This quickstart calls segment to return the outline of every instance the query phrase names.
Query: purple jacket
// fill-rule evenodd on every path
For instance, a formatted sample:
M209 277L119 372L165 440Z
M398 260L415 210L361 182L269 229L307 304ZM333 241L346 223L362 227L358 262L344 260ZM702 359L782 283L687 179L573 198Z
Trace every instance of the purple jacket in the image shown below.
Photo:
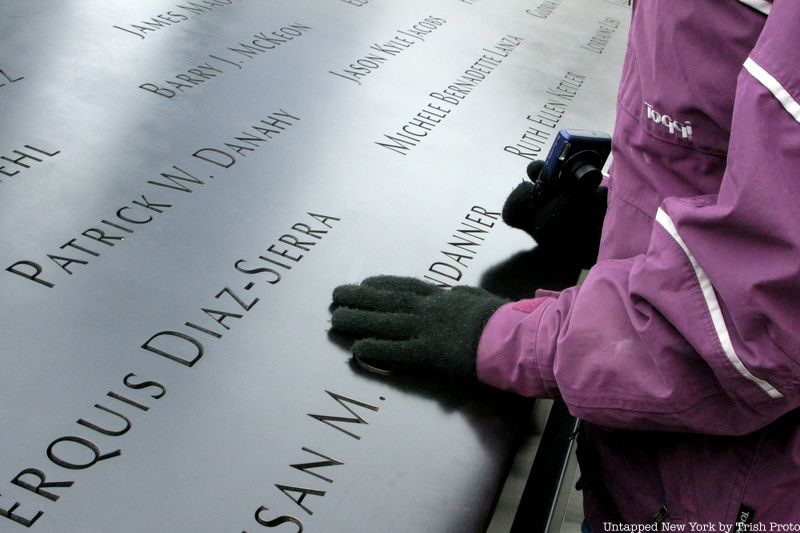
M603 531L603 522L648 523L665 506L673 523L705 522L733 524L741 512L770 528L770 522L800 524L800 237L800 3L796 0L695 0L637 0L619 92L608 210L599 259L582 286L501 307L492 317L481 337L477 373L483 382L528 396L564 398L572 413L585 421L579 451L584 479L586 519L595 531Z

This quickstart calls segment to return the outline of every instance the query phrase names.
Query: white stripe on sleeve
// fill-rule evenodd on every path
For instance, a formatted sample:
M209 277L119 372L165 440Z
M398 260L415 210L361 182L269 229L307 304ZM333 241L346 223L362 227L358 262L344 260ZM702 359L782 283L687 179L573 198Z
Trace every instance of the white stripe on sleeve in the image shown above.
M757 80L773 94L780 103L793 117L796 121L800 122L800 105L792 96L781 84L777 79L750 58L747 58L744 64L744 68Z
M719 341L726 357L738 372L744 377L761 388L773 399L782 398L782 394L768 382L753 375L745 366L735 351L714 289L709 279L678 233L677 229L672 220L666 212L659 208L656 215L656 220L673 238L686 254L696 275L716 332Z

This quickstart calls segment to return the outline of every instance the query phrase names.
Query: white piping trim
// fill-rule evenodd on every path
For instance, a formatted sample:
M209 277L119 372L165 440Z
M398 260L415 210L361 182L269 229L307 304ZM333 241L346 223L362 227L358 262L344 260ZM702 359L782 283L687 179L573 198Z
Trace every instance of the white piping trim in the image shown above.
M772 7L772 3L765 0L738 0L742 3L768 16Z
M796 121L800 122L800 105L784 87L780 83L780 82L753 60L748 57L744 63L744 68L765 87L773 94L780 103L793 117Z
M695 273L697 278L721 346L726 357L739 373L745 378L757 385L773 399L782 398L782 394L771 384L753 375L745 366L735 352L715 291L709 279L678 233L675 225L667 213L659 208L656 215L656 220L673 238L686 254Z

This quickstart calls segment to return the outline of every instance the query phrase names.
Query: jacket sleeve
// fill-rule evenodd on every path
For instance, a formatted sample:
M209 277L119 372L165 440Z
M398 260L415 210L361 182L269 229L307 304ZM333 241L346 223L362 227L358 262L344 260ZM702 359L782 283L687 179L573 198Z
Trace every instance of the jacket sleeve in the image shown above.
M658 210L646 254L629 259L602 261L593 267L583 285L566 290L557 296L506 304L493 315L482 335L478 358L478 378L494 386L534 397L562 397L574 415L596 424L625 429L681 431L736 435L755 431L800 405L800 104L800 8L796 2L780 0L775 3L760 38L739 74L726 170L717 196L665 199Z

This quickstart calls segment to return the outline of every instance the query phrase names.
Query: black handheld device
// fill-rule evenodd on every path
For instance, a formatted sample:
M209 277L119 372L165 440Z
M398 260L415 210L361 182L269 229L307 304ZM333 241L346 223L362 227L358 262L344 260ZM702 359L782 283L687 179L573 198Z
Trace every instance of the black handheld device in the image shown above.
M546 174L544 188L551 190L559 190L572 189L577 191L590 192L596 189L602 180L602 169L611 151L611 137L606 133L597 131L564 129L559 132L545 161Z

